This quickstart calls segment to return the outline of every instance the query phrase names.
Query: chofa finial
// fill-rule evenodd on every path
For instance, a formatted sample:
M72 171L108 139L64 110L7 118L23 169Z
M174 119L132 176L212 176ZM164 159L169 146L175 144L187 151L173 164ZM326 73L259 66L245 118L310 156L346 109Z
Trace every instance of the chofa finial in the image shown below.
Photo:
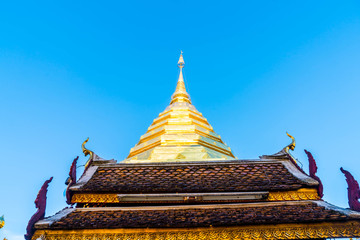
M292 136L287 132L286 133L292 140L292 142L284 148L285 152L289 153L289 149L290 150L294 151L296 145L295 138Z
M71 166L70 168L68 180L66 182L68 186L67 185L66 194L66 203L68 204L72 204L71 201L72 195L70 191L70 187L76 184L76 178L77 180L76 173L77 162L79 158L78 155L73 161Z
M282 148L282 150L277 153L270 155L263 155L259 157L262 159L280 159L287 158L294 162L294 163L298 168L300 171L304 171L296 164L296 159L290 154L289 150L292 150L292 152L295 148L295 138L292 136L287 132L286 133L292 140L292 142L288 145L286 147Z
M92 163L94 154L93 151L89 150L85 147L85 145L89 140L89 136L82 144L82 150L85 156L91 155L90 156L86 164L85 165L85 172L86 170L90 165Z
M358 182L355 179L350 172L349 172L341 167L340 169L343 174L345 175L348 186L348 200L349 206L351 210L360 211L360 201L359 203L360 195L360 190Z
M85 146L85 145L89 140L89 136L82 144L82 150L85 156L86 156L90 155L89 160L93 157L93 153L92 151L87 149Z
M46 204L48 187L50 182L52 181L53 177L49 178L51 179L45 181L40 190L35 201L35 205L38 209L36 213L32 216L28 223L28 225L26 229L27 233L24 235L26 240L31 240L32 237L35 231L35 230L34 226L37 221L44 219L45 216Z
M310 177L311 177L318 181L319 183L318 188L317 186L317 191L320 198L324 197L323 196L323 185L321 179L316 175L318 167L317 169L317 167L316 162L313 156L310 151L304 150L308 157L309 165L309 173Z

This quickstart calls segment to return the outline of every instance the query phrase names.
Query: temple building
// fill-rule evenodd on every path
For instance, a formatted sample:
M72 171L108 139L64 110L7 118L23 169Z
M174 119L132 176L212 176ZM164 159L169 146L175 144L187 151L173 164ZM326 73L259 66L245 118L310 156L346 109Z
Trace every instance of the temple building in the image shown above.
M349 237L360 237L360 204L358 200L360 196L359 185L350 173L341 168L349 185L349 210L337 207L323 200L323 188L320 178L316 175L317 169L315 160L310 152L305 151L309 159L309 173L298 166L290 151L295 149L295 139L289 134L291 143L275 154L262 156L252 160L238 159L229 147L214 130L205 117L195 108L185 87L183 76L184 61L182 53L178 62L179 76L176 89L171 98L169 106L155 119L124 161L106 160L86 148L87 139L82 146L84 153L89 159L81 176L77 178L76 166L78 157L74 160L69 173L66 195L69 206L52 216L45 218L46 194L48 186L52 179L46 181L38 194L35 203L38 210L30 220L25 239L91 239L95 240L116 239L256 239L319 239Z

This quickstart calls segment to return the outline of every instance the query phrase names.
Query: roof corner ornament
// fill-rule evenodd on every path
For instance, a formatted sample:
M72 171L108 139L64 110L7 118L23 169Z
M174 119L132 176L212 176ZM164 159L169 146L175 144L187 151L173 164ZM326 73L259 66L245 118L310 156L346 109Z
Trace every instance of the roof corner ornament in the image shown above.
M319 184L317 188L317 191L320 198L324 197L323 196L323 185L321 179L317 176L316 175L318 169L316 163L315 158L314 160L312 153L306 150L304 150L307 155L309 163L309 173L310 177L311 177L319 182Z
M294 150L296 145L295 138L292 136L287 132L286 133L292 140L292 142L288 145L282 149L278 152L274 154L270 155L264 155L260 156L260 159L288 159L294 163L299 170L303 172L303 170L297 165L296 160L290 153L289 150Z
M4 227L5 223L4 215L0 217L0 229Z
M298 170L305 174L306 174L302 168L302 167L299 166L297 162L299 161L293 156L292 155L289 151L290 150L294 151L296 144L295 138L287 132L286 133L292 140L292 142L284 148L283 148L281 152L284 152L285 154L291 162L295 165ZM301 162L300 163L301 165Z
M348 201L350 209L356 211L360 211L360 201L359 203L360 193L359 185L358 183L352 175L351 173L345 170L341 167L340 169L343 174L345 175L348 186Z
M292 136L287 132L286 133L292 140L292 142L283 149L286 153L290 154L289 151L290 150L294 151L296 145L295 138Z
M49 178L51 179L45 181L38 193L37 197L34 202L36 207L38 209L34 215L31 218L28 223L28 225L26 229L27 233L24 236L26 240L31 240L32 237L35 231L35 230L34 226L37 221L44 219L45 216L46 204L48 187L50 182L52 181L53 177Z
M77 180L76 173L76 167L79 156L77 156L73 161L71 166L70 169L69 176L66 182L67 186L68 184L66 191L66 203L70 205L71 203L72 205L71 200L72 194L70 192L70 187L76 184L76 178Z
M86 142L87 143L89 139L88 137L82 144L82 150L85 156L91 155L90 156L86 164L85 165L85 172L86 170L91 164L93 160L94 152L90 150L88 150L85 146Z

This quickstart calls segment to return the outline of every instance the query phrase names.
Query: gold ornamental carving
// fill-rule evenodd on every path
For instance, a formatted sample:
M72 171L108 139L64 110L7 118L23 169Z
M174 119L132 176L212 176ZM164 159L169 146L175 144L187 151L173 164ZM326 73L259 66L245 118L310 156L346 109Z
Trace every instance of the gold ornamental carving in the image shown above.
M117 194L74 194L72 198L72 203L118 203L120 202Z
M267 201L286 201L307 200L319 200L320 198L318 194L316 189L309 189L304 188L294 191L289 191L269 192ZM121 202L117 194L93 194L87 193L89 194L74 194L72 198L72 203L119 203ZM195 199L191 199L191 197L187 197L182 200L186 202L193 200L198 201L202 201L202 197L198 195Z
M85 156L86 156L90 155L85 167L87 167L89 163L93 157L94 154L93 151L90 150L85 147L85 145L89 140L89 138L87 138L82 144L82 150Z
M295 138L287 132L286 133L288 136L289 137L292 139L292 142L284 148L284 151L288 153L289 153L289 149L290 150L294 151L296 144Z
M273 192L269 192L268 199L268 201L282 201L311 200L319 200L320 198L318 194L316 189L309 189L304 188L294 191L285 191Z
M209 240L216 240L220 239L225 240L256 239L264 240L275 239L311 239L334 238L343 238L360 237L360 222L352 221L354 222L340 223L302 224L281 224L274 226L264 226L266 225L243 227L195 228L193 229L188 228L184 229L107 229L70 230L40 230L36 231L32 239L33 240L40 238L48 240L86 240L90 239L95 240L128 240L137 239L168 240L187 240L185 239L196 240L200 239Z

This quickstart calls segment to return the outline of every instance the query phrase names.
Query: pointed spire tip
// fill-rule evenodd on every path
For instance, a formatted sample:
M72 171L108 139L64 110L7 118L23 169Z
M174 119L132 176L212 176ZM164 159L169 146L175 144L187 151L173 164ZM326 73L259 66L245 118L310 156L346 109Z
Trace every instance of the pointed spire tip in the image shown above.
M179 68L183 68L185 64L183 57L183 52L182 50L179 58L178 65Z
M190 96L189 95L186 90L184 81L183 77L182 68L184 67L185 63L183 58L183 54L182 50L179 58L178 65L178 66L180 69L179 77L178 80L175 92L174 93L172 96L172 99L170 103L171 104L175 102L187 102L191 104Z

